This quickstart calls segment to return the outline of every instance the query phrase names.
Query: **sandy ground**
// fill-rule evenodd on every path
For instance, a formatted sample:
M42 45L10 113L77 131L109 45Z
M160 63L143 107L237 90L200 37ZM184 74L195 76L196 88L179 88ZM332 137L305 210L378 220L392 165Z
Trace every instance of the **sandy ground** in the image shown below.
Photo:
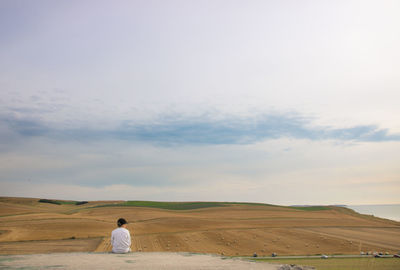
M136 253L122 254L100 253L64 253L52 254L30 255L0 256L0 269L81 269L145 269L150 270L154 269L169 270L176 270L183 269L187 270L194 269L227 269L234 270L238 269L271 270L276 270L280 266L263 263L258 263L245 261L238 259L232 259L211 255L202 255L187 253L158 253Z

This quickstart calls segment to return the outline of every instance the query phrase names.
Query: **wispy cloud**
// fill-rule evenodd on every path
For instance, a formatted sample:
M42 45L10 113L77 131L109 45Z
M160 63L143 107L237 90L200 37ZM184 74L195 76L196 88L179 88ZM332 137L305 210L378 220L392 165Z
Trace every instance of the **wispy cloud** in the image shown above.
M391 141L400 141L400 134L390 134L388 129L382 129L375 125L360 125L344 128L335 128L327 126L312 126L312 120L299 114L287 114L271 113L258 115L251 117L241 117L227 116L216 119L208 116L198 117L188 117L176 115L171 115L160 117L156 120L143 123L132 121L123 121L115 128L63 128L52 126L37 119L19 119L10 117L1 119L3 123L9 128L21 136L26 137L42 136L68 140L68 139L81 141L92 140L113 139L165 145L188 144L200 145L235 144L250 144L270 139L287 138L318 140L324 140L328 139L359 142L364 141L372 142Z

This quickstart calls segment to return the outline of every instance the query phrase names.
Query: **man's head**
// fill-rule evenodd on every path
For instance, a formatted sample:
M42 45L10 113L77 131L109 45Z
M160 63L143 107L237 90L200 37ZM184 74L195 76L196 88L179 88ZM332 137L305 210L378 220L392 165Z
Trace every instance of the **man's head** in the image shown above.
M123 218L119 218L121 219L118 219L117 223L118 227L125 227L127 223L127 221Z

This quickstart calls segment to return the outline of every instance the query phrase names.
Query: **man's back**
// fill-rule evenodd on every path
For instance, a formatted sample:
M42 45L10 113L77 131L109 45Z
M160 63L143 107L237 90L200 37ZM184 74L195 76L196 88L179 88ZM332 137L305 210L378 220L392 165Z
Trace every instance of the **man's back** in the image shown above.
M120 227L112 231L111 238L111 243L113 247L111 252L118 253L126 253L130 251L131 240L129 231L124 228Z

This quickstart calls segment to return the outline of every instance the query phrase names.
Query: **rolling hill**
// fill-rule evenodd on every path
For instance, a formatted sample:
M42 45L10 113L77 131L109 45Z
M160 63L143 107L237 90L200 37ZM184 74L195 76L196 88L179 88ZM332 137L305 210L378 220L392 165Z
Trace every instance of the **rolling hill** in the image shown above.
M393 221L359 214L347 208L335 206L291 207L254 203L214 202L160 202L138 201L97 201L83 202L29 198L20 198L0 197L0 254L17 254L88 251L106 252L111 250L110 233L116 226L116 219L123 217L129 221L128 228L132 235L132 251L152 251L213 253L233 256L238 255L269 255L273 252L284 255L331 254L357 254L361 251L399 252L400 248L400 223Z

